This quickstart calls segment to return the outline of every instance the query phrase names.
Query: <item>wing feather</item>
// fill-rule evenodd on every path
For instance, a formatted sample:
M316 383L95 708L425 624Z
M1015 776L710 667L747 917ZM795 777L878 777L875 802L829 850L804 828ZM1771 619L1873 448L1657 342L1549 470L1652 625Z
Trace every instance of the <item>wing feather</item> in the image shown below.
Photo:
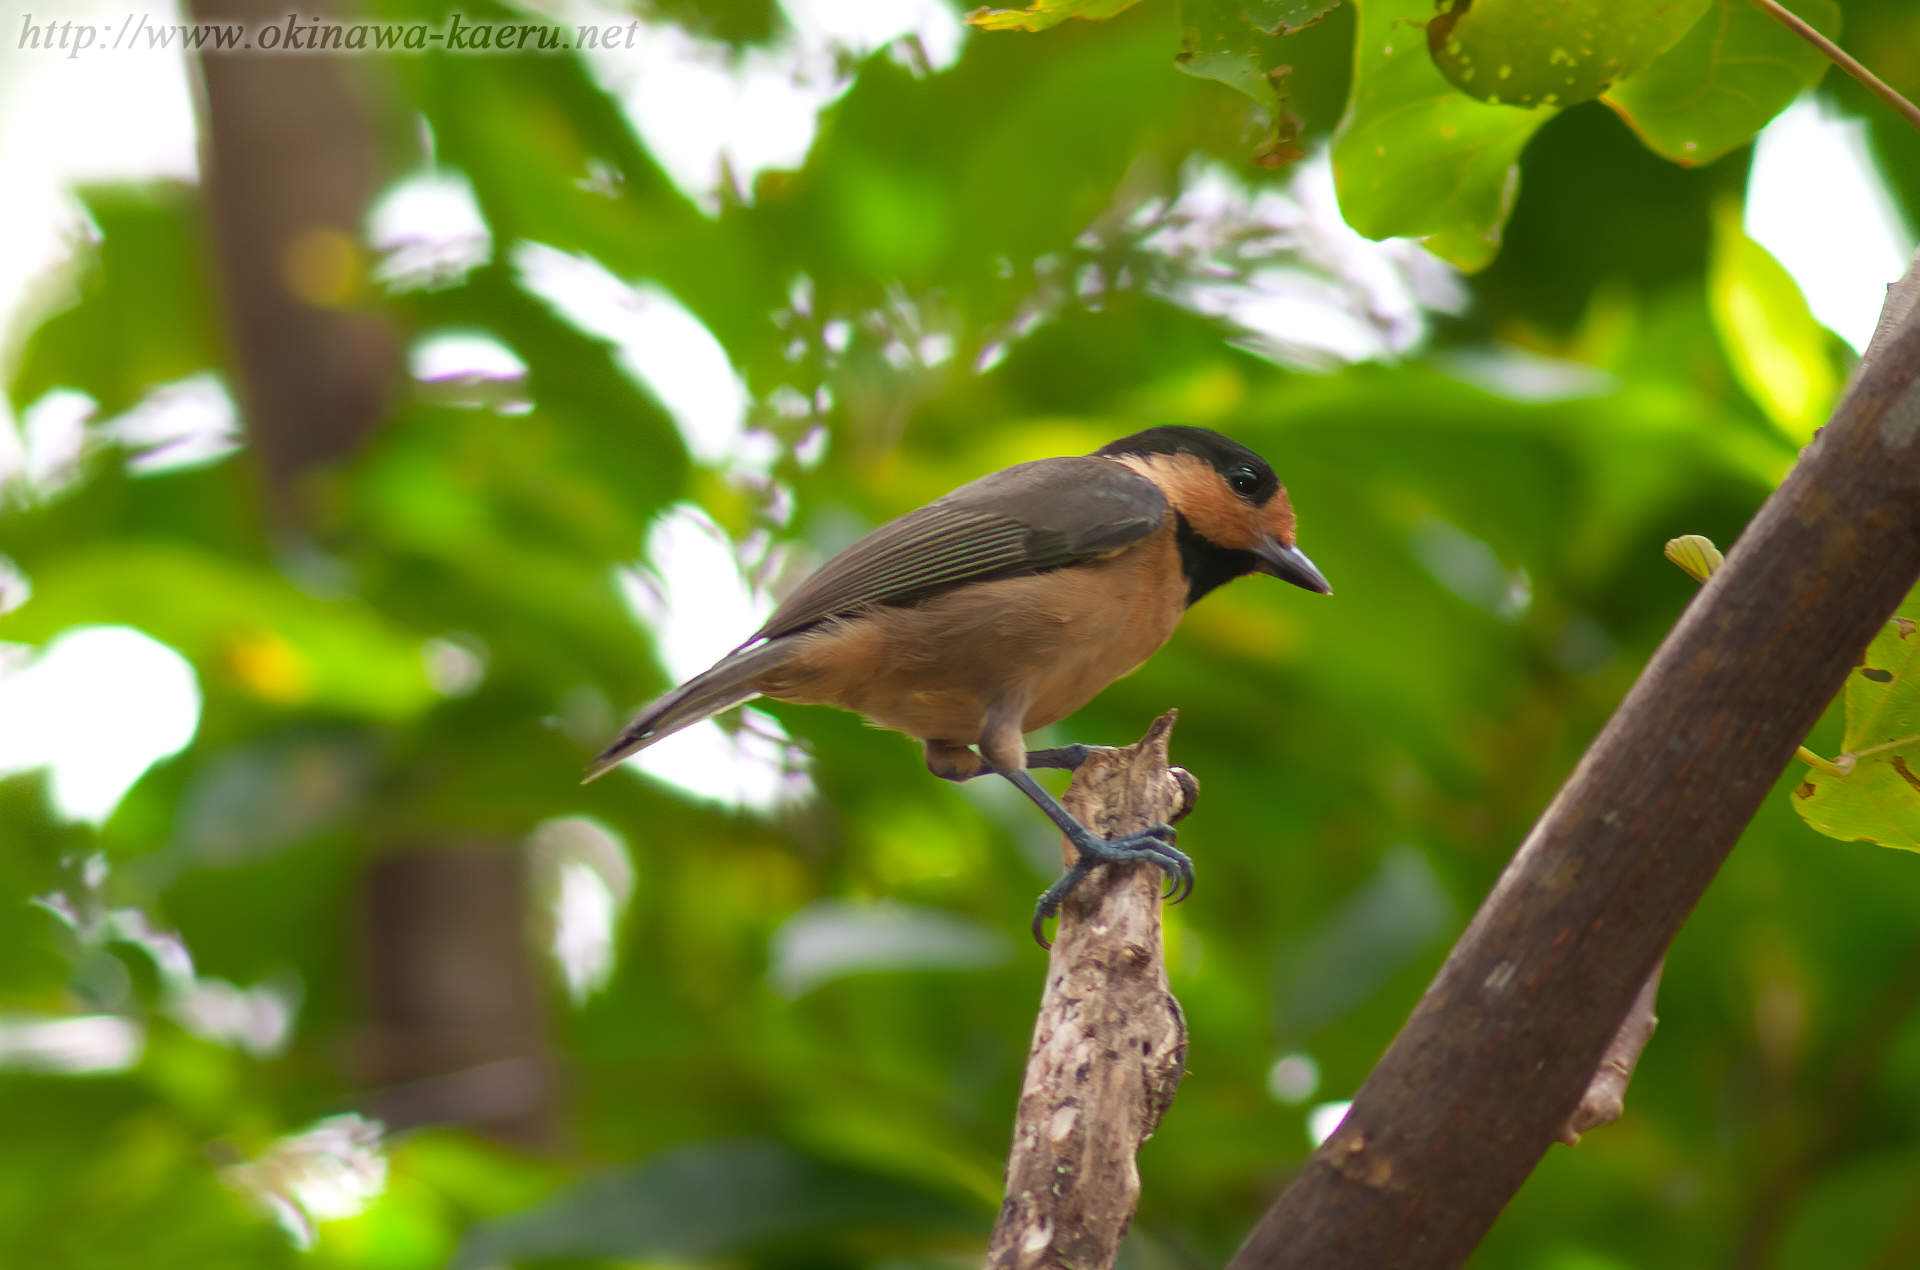
M958 585L1049 571L1103 556L1149 535L1164 523L1169 507L1157 485L1107 458L1049 458L1019 465L977 480L918 510L880 527L830 560L801 584L748 643L778 638L829 619L884 606L909 605Z

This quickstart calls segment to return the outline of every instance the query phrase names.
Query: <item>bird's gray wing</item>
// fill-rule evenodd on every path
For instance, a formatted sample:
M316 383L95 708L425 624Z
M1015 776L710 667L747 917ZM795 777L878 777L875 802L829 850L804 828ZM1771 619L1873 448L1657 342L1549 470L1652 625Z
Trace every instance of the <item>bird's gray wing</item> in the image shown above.
M1017 465L973 482L916 511L885 524L832 558L796 589L747 644L782 637L836 616L847 616L882 606L909 605L959 585L1044 572L1104 556L1150 534L1163 525L1170 509L1157 485L1113 460L1083 457L1046 459Z

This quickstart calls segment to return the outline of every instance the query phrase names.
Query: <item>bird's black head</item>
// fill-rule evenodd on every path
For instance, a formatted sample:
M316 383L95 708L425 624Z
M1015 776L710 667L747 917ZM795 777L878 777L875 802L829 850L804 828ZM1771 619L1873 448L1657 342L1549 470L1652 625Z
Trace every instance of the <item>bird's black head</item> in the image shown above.
M1330 594L1330 586L1309 559L1295 547L1295 517L1285 491L1269 464L1252 450L1208 428L1164 424L1103 445L1095 455L1120 462L1158 484L1178 518L1177 540L1189 585L1189 604L1229 579L1262 571L1317 593Z
M1162 425L1116 440L1096 451L1098 455L1115 459L1122 456L1191 455L1210 465L1235 495L1254 507L1263 507L1277 494L1285 494L1271 466L1254 451L1211 429L1181 425Z

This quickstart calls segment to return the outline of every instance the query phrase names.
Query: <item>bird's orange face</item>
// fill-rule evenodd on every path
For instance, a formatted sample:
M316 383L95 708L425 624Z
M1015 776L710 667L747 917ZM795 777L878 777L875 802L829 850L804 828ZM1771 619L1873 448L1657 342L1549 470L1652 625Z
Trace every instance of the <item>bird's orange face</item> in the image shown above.
M1276 488L1263 504L1257 504L1234 489L1224 474L1198 455L1183 453L1123 454L1113 458L1153 482L1164 492L1171 507L1199 534L1214 545L1230 550L1255 551L1271 540L1292 548L1296 538L1295 516L1284 487Z

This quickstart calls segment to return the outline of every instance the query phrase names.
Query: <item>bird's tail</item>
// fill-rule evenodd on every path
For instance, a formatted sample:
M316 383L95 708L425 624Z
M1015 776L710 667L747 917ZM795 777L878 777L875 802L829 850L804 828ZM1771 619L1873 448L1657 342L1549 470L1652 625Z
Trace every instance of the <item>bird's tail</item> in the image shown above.
M605 751L595 759L584 782L597 779L635 753L668 736L760 695L752 681L781 663L790 653L791 637L769 641L729 655L713 667L667 693L640 712Z

